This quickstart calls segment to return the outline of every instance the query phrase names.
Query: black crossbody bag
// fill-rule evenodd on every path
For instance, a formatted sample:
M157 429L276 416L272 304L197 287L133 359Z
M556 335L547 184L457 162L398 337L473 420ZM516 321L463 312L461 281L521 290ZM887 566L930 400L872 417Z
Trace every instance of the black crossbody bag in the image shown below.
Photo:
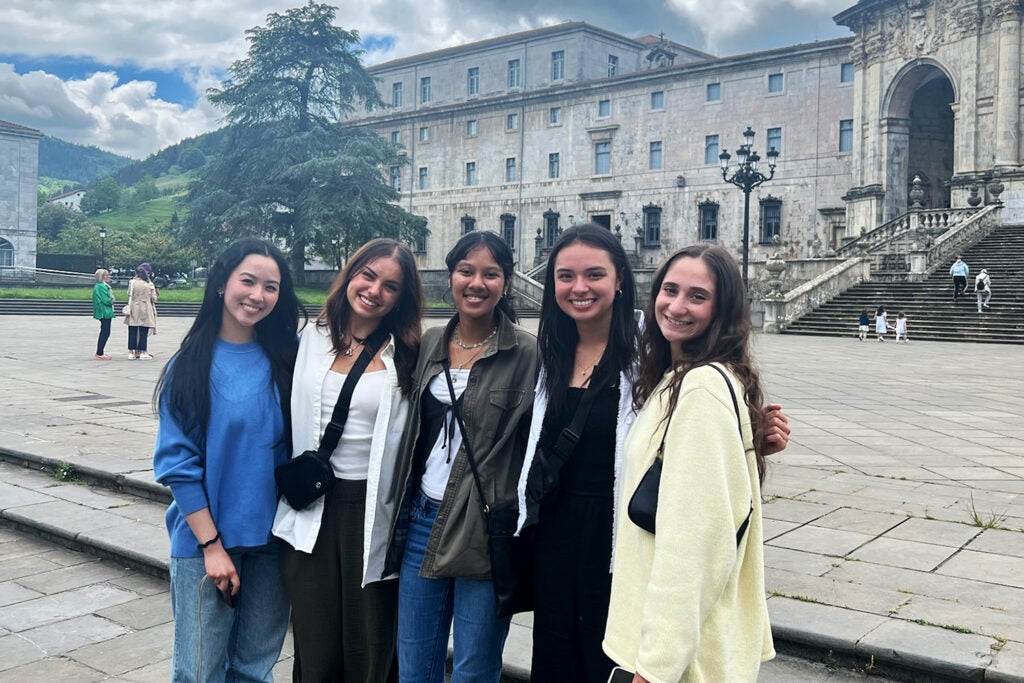
M655 520L658 502L665 442L672 415L670 411L655 459L642 478L628 504L627 513L631 521L642 529L655 534ZM739 409L739 404L734 389L725 372L716 365L710 364L707 366L713 368L722 375L730 392L740 434L741 444L743 439L742 426ZM738 546L748 526L752 512L752 501L750 511L736 532L736 542Z
M348 414L352 395L359 379L387 337L387 333L379 328L366 341L362 352L347 375L330 420L321 439L318 449L305 451L275 468L274 475L277 486L281 494L293 509L302 510L327 493L334 485L335 479L329 459L340 441Z
M531 546L526 538L514 536L518 521L518 505L497 509L487 502L470 440L465 427L449 370L450 362L446 358L443 365L452 403L452 409L462 436L462 441L474 480L486 524L492 581L498 619L533 609L532 560Z

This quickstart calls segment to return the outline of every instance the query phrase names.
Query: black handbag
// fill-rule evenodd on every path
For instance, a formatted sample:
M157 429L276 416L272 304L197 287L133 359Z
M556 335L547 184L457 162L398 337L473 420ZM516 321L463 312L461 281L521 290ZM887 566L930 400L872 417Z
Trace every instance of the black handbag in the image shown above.
M671 421L672 414L670 411L660 444L654 461L642 477L627 506L627 513L630 520L640 528L653 534L655 533L655 524L666 435ZM743 438L739 406L736 395L731 383L723 370L714 364L708 365L720 373L725 381L730 393L737 419L741 442ZM736 533L736 542L738 546L749 524L752 508L752 502L750 511Z
M344 383L330 421L323 434L318 449L305 451L275 468L274 475L277 486L281 494L293 509L302 510L327 493L334 485L335 479L330 459L341 437L347 417L352 394L360 376L376 354L388 334L379 328L366 341L362 352L349 372Z
M452 403L452 409L462 436L462 443L465 450L483 511L487 530L492 581L498 618L504 618L520 612L532 611L533 607L533 553L529 535L515 536L518 520L518 507L514 506L497 509L487 503L476 462L457 401L449 368L449 361L445 359L444 370Z

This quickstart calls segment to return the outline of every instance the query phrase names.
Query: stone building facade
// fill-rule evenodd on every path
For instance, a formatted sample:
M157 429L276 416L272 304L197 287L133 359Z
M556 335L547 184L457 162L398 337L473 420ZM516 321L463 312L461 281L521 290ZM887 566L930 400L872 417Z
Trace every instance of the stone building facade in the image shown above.
M679 246L702 240L716 241L741 255L744 193L723 181L718 156L723 149L735 152L748 125L756 134L753 146L763 157L771 146L780 152L777 174L750 195L750 261L755 265L777 251L789 259L813 258L907 211L909 190L915 175L926 186L926 207L965 206L969 190L997 177L1006 183L1004 221L1024 211L1024 183L1020 187L1020 0L864 0L835 18L855 36L722 59L654 36L633 39L583 23L571 22L410 57L371 67L388 108L363 114L355 121L404 146L406 163L388 170L407 210L427 217L431 236L417 247L423 267L438 268L448 247L467 229L490 229L506 235L524 272L541 259L559 229L580 221L598 222L619 233L636 266L650 268Z
M29 278L33 276L36 263L36 234L38 173L38 145L42 134L36 130L0 120L0 278Z

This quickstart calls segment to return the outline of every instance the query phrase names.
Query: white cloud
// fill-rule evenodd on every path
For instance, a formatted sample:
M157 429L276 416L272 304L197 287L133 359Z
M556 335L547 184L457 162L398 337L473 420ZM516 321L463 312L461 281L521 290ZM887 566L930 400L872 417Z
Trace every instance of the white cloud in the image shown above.
M717 0L713 3L706 0L666 0L666 6L696 24L706 38L706 48L713 52L720 50L724 42L750 36L751 31L757 31L762 37L773 32L781 33L783 29L779 24L780 15L792 16L798 21L802 13L809 30L824 18L832 28L830 17L854 4L854 0ZM803 39L808 40L818 37L812 33Z

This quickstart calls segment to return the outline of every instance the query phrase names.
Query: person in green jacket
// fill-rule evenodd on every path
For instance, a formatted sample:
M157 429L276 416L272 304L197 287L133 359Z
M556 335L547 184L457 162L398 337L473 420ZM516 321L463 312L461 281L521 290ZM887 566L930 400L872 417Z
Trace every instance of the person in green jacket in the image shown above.
M110 274L108 270L100 268L95 273L96 284L93 289L92 299L93 303L93 318L100 321L100 331L95 356L95 360L111 360L111 356L105 354L105 346L111 332L111 321L115 317L114 308L114 297L110 283Z

